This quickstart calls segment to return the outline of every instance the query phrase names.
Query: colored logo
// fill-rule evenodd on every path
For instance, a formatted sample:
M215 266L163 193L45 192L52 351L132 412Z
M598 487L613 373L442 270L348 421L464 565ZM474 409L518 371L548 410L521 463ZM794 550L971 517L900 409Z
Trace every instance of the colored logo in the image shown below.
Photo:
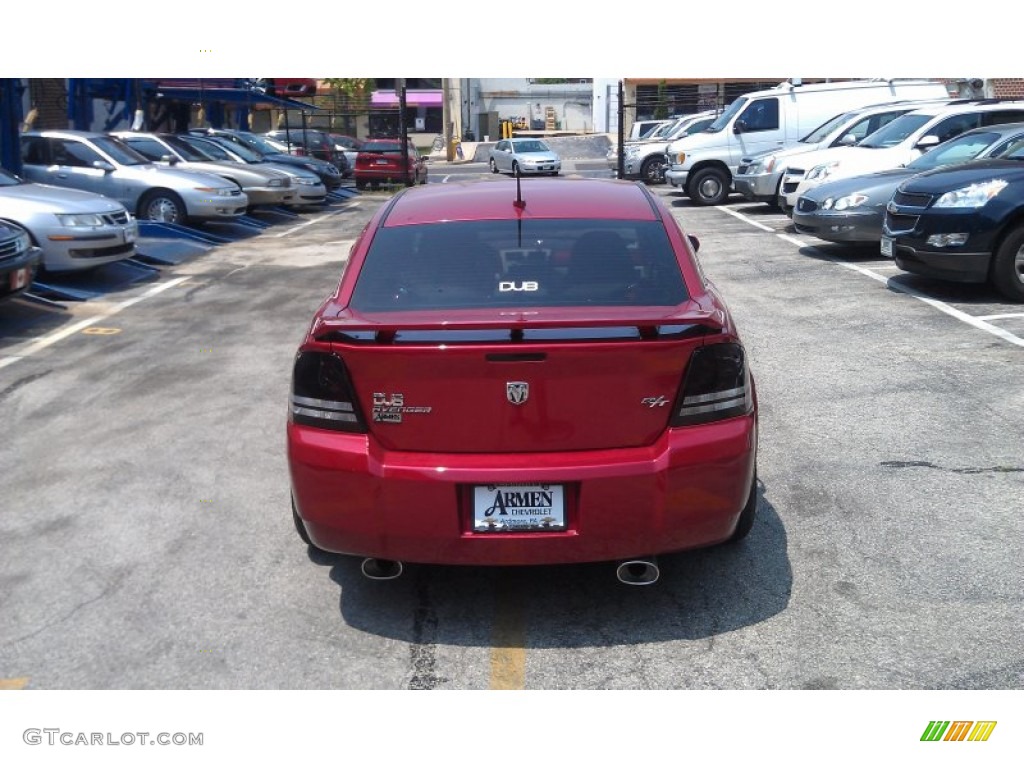
M920 740L925 741L987 741L998 721L930 721Z

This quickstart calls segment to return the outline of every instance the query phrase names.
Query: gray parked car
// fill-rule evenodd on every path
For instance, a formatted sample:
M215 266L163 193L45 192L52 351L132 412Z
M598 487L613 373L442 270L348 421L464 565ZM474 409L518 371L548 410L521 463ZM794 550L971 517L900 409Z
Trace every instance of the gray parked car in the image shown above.
M104 196L72 189L27 182L0 168L0 220L12 222L26 230L42 252L42 266L50 272L83 270L134 256L138 230L136 221L120 203Z
M327 188L317 174L300 166L274 162L243 144L238 144L217 136L201 136L189 134L179 134L180 140L215 159L243 163L277 170L290 175L295 194L289 206L303 206L319 204L326 201Z
M513 138L501 140L489 150L489 162L492 173L509 172L513 174L549 174L556 177L561 171L561 162L559 156L548 147L540 138Z
M196 220L232 220L247 213L248 199L239 186L218 176L156 165L115 137L96 132L47 130L24 133L21 140L24 177L30 181L74 188L103 195L116 200L141 219L180 223Z
M193 147L174 134L135 132L114 132L116 136L152 162L162 165L214 174L237 184L247 196L250 206L276 206L290 203L295 195L290 176L281 172L267 168L251 168L242 163L217 160Z

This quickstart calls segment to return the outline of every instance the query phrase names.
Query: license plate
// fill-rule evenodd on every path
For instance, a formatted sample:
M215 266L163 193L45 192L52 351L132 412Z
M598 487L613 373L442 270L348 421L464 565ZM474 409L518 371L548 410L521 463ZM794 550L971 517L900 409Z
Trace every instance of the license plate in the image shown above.
M378 159L374 161L376 165L388 165L390 161L386 159Z
M564 487L560 485L542 484L496 484L483 486L475 486L473 490L473 531L481 532L553 531L566 530L565 518Z
M11 291L16 291L21 289L28 285L30 278L30 269L27 267L23 267L12 271L9 276L9 285Z
M880 245L881 255L890 258L893 256L893 240L885 236L881 237Z

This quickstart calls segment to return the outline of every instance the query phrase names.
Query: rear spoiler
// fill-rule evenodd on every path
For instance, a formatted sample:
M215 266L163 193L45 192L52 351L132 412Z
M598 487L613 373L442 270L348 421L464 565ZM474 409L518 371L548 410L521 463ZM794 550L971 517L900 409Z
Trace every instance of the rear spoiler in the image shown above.
M516 317L487 320L426 320L420 313L408 320L375 322L364 319L319 319L312 330L312 335L317 341L382 344L435 341L450 343L468 343L488 341L530 342L556 339L601 340L643 339L675 339L709 335L722 332L725 319L717 312L690 312L682 315L634 316L624 313L620 316L545 319L525 317L526 312L515 312Z

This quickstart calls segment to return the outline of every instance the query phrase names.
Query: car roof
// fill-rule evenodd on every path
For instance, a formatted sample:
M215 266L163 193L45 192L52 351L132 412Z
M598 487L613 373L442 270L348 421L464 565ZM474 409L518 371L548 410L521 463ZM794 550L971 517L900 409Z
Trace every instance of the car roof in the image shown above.
M956 103L942 102L933 106L916 109L905 114L910 115L922 115L932 117L936 117L966 113L996 111L1009 107L1018 108L1024 108L1024 101L1018 100L1009 100L972 100Z
M105 136L109 135L102 132L92 131L86 131L67 129L42 129L25 132L21 135L26 136L61 137L86 138L90 139L107 137Z
M559 219L658 220L659 214L649 192L637 183L614 179L570 178L519 180L523 207L517 207L517 184L515 179L482 180L422 186L408 189L396 196L381 225L386 227L437 223L448 221L539 219Z

